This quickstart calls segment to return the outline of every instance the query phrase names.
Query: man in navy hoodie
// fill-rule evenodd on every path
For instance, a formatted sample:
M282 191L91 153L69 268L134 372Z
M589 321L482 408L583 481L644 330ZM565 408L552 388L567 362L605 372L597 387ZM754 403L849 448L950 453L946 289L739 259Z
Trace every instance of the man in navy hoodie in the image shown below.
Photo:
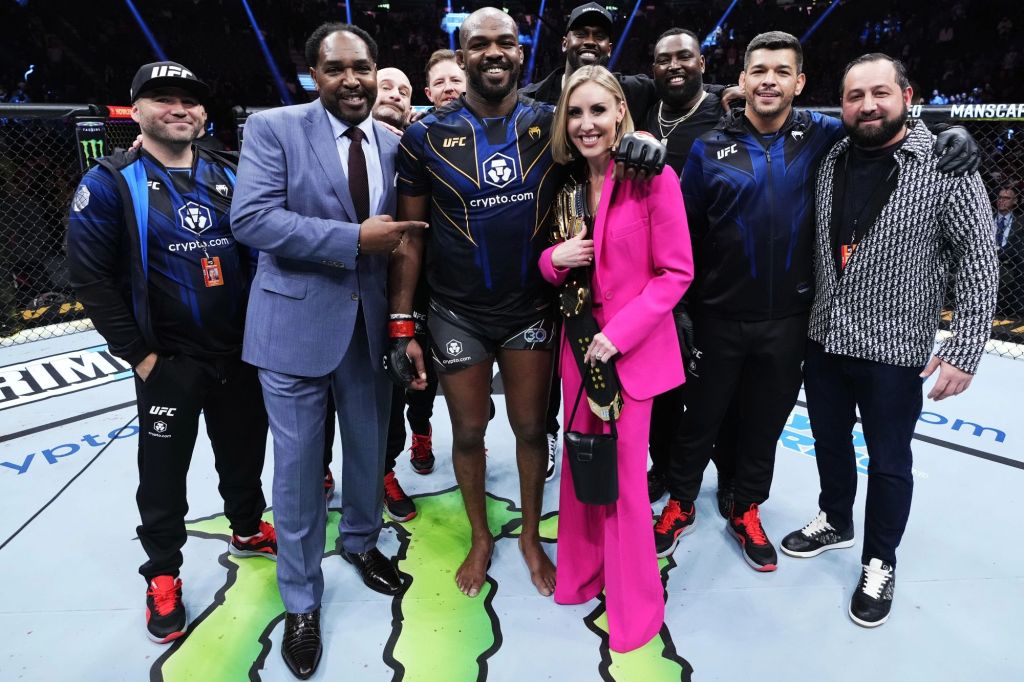
M182 65L167 61L142 66L131 87L132 117L141 127L142 148L103 157L83 178L72 200L68 237L71 283L110 351L134 367L139 421L139 487L136 496L141 518L137 533L148 559L139 569L147 582L147 627L150 639L163 644L182 636L188 628L179 573L185 539L186 477L203 411L220 479L219 488L233 533L228 550L236 556L261 556L276 560L277 546L274 528L261 519L266 505L261 483L268 421L255 368L241 361L244 319L255 262L249 250L233 239L228 218L236 172L232 159L194 145L205 120L204 103L210 88Z

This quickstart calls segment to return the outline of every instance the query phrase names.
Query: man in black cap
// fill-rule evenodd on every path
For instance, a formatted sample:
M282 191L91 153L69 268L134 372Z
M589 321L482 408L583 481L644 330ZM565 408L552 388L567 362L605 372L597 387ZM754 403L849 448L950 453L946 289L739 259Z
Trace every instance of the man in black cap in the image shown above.
M613 17L605 7L595 2L589 2L574 8L570 14L561 50L566 54L565 66L555 70L543 79L523 87L519 92L532 99L550 104L557 105L564 84L576 69L585 65L595 65L607 66L611 58ZM615 73L625 94L628 108L636 121L642 121L645 115L659 101L659 92L653 79L645 74L629 75ZM722 92L727 89L720 85L702 85L705 91L721 95L726 101L743 95L738 89Z
M528 85L520 89L520 93L536 100L551 104L557 104L564 84L576 69L585 65L596 65L607 66L611 53L611 35L613 20L611 13L603 6L594 2L588 2L573 9L569 17L565 35L562 42L562 50L566 55L565 66L555 70L542 80Z
M183 636L188 626L179 574L185 541L186 477L203 412L220 479L219 488L233 533L228 550L235 556L260 556L277 560L276 530L261 518L266 505L261 485L268 422L255 368L241 361L244 316L255 264L250 251L232 238L229 216L236 168L231 159L194 145L206 119L204 105L210 89L189 70L175 62L156 62L140 68L131 85L132 117L141 127L141 148L104 157L83 178L72 200L68 237L68 255L71 283L110 350L134 368L140 431L138 458L140 482L136 497L141 517L137 532L148 559L139 569L147 581L147 627L150 639L163 644Z

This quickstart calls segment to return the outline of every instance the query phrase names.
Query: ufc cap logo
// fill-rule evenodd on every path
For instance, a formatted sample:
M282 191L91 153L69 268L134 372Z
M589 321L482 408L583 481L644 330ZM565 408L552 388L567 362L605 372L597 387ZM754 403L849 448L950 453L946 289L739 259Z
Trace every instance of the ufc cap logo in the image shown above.
M174 77L195 78L193 73L186 69L175 66L165 65L157 66L152 69L151 78L166 77Z

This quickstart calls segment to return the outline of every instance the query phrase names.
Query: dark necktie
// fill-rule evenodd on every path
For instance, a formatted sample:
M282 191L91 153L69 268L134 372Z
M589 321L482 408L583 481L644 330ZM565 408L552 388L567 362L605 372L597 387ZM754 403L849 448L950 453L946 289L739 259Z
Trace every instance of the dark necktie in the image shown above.
M363 131L357 127L353 126L347 129L344 134L351 140L349 151L347 172L350 194L357 213L357 220L361 223L369 217L370 207L369 208L370 198L366 161L362 144L365 135Z

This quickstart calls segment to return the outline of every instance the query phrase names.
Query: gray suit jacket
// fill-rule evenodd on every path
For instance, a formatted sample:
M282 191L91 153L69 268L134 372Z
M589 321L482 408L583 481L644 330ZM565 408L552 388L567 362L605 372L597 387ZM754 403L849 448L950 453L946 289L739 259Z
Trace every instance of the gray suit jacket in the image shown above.
M381 358L386 338L387 304L386 292L388 261L387 256L356 255L359 225L326 111L319 100L306 104L278 108L256 114L247 120L231 213L232 230L239 241L260 251L258 268L250 294L242 358L253 365L278 372L306 377L325 376L338 366L347 348L361 302L373 358ZM399 137L374 123L384 183L380 202L370 213L394 216L396 205L394 158Z

